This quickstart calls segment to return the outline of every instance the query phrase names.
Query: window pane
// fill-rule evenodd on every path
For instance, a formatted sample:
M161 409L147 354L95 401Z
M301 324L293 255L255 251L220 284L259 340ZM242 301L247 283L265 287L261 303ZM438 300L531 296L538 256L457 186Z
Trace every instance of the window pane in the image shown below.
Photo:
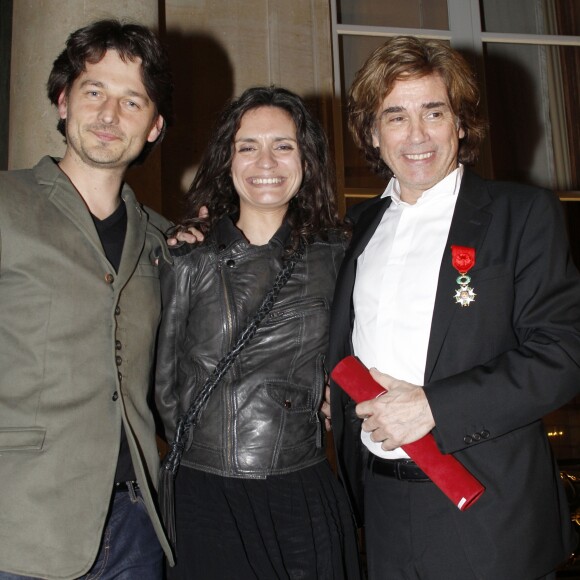
M426 3L422 0L381 0L337 0L338 22L341 24L429 29L448 30L447 0L430 0Z
M547 187L559 191L580 190L580 127L575 116L580 106L578 80L580 73L580 47L560 47L490 44L485 47L485 65L494 177L498 179L509 179Z
M487 32L533 34L580 35L580 0L480 0L481 8L482 29Z

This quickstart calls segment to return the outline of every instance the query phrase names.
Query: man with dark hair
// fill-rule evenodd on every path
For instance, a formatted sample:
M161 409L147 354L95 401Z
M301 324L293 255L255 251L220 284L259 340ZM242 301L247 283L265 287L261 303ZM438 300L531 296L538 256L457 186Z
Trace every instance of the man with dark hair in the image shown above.
M442 42L396 36L377 49L357 74L349 94L349 122L353 137L375 169L390 180L384 195L352 208L353 237L338 278L331 325L330 370L346 355L356 354L388 393L357 405L333 383L331 390L331 415L340 473L361 521L364 512L369 573L371 579L524 580L554 577L554 568L572 553L574 539L565 497L541 419L580 392L580 278L571 261L558 199L550 192L532 187L483 180L463 166L474 161L485 127L477 112L479 93L472 73L461 56ZM486 488L481 498L464 512L457 508L409 457L402 447L432 433L441 451L456 457Z
M59 127L67 139L63 159L43 158L34 168L0 173L0 491L0 579L19 578L73 579L78 577L160 579L163 574L163 551L173 559L156 510L155 489L159 464L154 421L149 405L154 350L160 310L157 258L165 249L164 233L170 222L139 203L124 179L127 168L141 159L160 141L171 116L172 81L166 54L155 35L142 26L109 20L94 23L71 34L50 75L47 91L60 116Z

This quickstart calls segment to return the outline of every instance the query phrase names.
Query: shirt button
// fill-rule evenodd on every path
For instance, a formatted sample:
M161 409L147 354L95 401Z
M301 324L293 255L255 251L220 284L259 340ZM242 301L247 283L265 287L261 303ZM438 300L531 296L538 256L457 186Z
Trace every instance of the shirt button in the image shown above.
M116 306L115 311L115 315L119 316L118 315L120 314L121 310L119 306Z
M122 358L119 356L117 356L116 359L116 365L119 366L122 364Z
M119 392L115 391L112 396L112 400L115 401L117 401L118 397L118 393Z
M122 380L122 376L121 372L118 372L118 379L120 383Z
M121 342L118 340L115 341L115 346L116 350L121 350L122 346Z
M108 284L112 284L114 280L114 276L112 274L108 273L105 276L105 282Z

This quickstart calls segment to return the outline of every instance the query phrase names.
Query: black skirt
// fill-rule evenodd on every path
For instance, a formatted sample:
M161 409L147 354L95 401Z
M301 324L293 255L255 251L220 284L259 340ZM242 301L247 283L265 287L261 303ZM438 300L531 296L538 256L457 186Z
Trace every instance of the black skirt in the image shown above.
M360 578L358 552L355 528L345 493L326 461L289 474L273 476L260 480L222 477L182 466L176 480L176 501L177 565L167 573L170 580L295 580L356 580Z

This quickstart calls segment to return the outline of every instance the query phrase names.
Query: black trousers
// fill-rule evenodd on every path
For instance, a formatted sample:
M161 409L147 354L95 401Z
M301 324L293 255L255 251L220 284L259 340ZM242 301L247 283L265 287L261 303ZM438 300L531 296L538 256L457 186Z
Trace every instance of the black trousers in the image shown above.
M369 580L501 580L477 577L467 558L447 498L430 482L418 482L402 481L374 473L367 468L365 487L365 537ZM556 578L555 572L544 577L530 580L552 580Z

